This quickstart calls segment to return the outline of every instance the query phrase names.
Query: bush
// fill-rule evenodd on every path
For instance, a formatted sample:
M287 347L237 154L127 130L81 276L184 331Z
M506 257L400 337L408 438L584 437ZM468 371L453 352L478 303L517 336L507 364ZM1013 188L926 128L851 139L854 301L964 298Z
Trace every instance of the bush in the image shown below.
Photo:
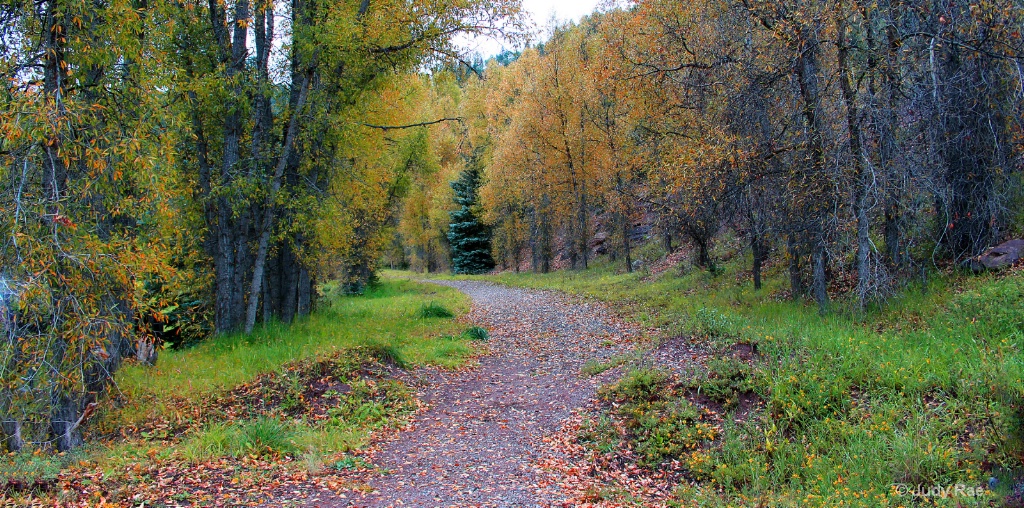
M703 449L706 445L716 439L718 432L714 426L702 420L702 411L681 394L670 384L666 372L654 369L638 369L630 372L618 383L602 390L601 397L618 403L611 412L621 420L627 432L625 437L631 442L642 466L657 466L669 459L678 459L690 462L687 458ZM583 438L600 446L614 442L605 435L611 430L595 427Z
M450 318L455 317L453 313L445 307L434 302L431 302L421 308L419 312L421 318Z
M708 363L708 374L704 380L696 380L689 386L714 401L724 404L728 408L735 407L739 399L739 395L753 391L752 367L734 357L712 358Z
M634 435L636 452L641 458L641 465L655 466L668 459L679 458L688 453L695 452L716 438L717 432L714 426L700 421L700 410L685 398L679 397L668 401L645 404L627 418L627 427Z
M617 384L601 388L600 396L606 400L613 400L623 402L630 402L649 401L658 398L662 389L667 385L668 376L663 370L644 368L631 371L627 374Z

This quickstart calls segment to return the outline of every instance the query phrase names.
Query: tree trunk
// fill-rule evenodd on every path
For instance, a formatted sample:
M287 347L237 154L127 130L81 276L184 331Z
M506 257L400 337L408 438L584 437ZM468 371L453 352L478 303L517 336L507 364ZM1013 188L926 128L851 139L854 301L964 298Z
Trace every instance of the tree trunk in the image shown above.
M22 425L20 421L6 417L0 424L0 431L2 431L4 439L3 442L8 452L16 452L21 450L25 446L25 441L22 435Z
M762 242L757 235L751 234L751 245L753 257L753 264L752 268L753 282L755 290L760 290L762 287L761 271L764 258Z
M238 263L242 255L237 251L240 231L233 219L233 203L223 192L218 198L218 250L215 264L216 274L216 326L218 334L232 331L237 327L242 303L237 291L238 279L244 276ZM232 40L230 46L230 58L226 65L225 74L229 82L234 82L234 102L245 96L241 82L241 75L244 70L247 53L247 29L249 14L249 0L238 0L234 6ZM225 188L231 185L241 159L240 145L243 126L239 104L234 104L225 116L224 127L223 156L220 183Z
M799 299L804 293L803 281L800 263L801 255L799 246L794 233L790 233L787 237L787 251L789 259L789 274L791 286L791 298L795 300Z
M582 262L582 267L585 271L588 267L589 255L589 234L586 192L585 182L581 187L581 193L579 199L578 222L579 220L579 246Z
M857 250L856 254L858 275L857 308L862 311L865 307L871 283L869 261L870 237L870 224L867 212L870 184L863 155L856 94L851 82L851 70L849 66L849 48L846 32L848 28L845 18L844 2L840 2L837 27L839 41L837 55L837 60L841 95L846 111L846 120L851 159L853 168L853 209L857 228Z
M890 198L886 205L885 209L883 230L886 252L887 257L893 266L898 267L902 266L904 262L901 252L900 213L899 209L895 201Z
M300 267L297 288L297 315L301 317L309 314L312 302L311 298L312 294L312 279L308 270L304 267Z
M250 334L255 324L259 292L262 282L266 259L269 247L269 242L274 223L274 209L273 204L280 189L285 169L291 155L293 145L298 134L299 119L308 95L312 71L310 70L304 76L296 103L293 104L290 120L284 141L283 148L274 173L262 223L261 235L258 245L256 258L253 267L253 276L249 294L250 298L245 323L245 332Z
M828 302L827 285L825 265L825 250L823 240L819 238L815 242L813 249L813 290L816 301L818 305L819 314L823 316L826 314Z
M81 416L78 401L59 390L54 391L51 401L50 432L54 439L57 450L62 452L71 450L84 443L79 426Z
M61 330L53 330L55 336L49 352L57 360L56 365L49 365L51 382L47 389L50 399L49 415L50 433L59 451L69 451L83 442L75 424L78 420L78 403L59 382L65 377L58 367L67 353L68 343ZM59 115L65 113L64 99L68 81L66 71L68 67L65 57L67 33L56 1L45 2L45 41L43 69L43 90L46 97L53 101ZM54 237L59 235L57 218L61 212L61 203L67 194L68 169L64 162L62 136L56 135L45 143L43 161L43 189ZM65 287L52 287L50 297L54 303L60 305L70 298ZM64 270L59 266L64 263L62 256L56 259L57 270Z
M633 273L631 250L631 239L630 241L631 226L629 218L626 214L621 214L622 218L623 247L625 258L625 262L627 273Z

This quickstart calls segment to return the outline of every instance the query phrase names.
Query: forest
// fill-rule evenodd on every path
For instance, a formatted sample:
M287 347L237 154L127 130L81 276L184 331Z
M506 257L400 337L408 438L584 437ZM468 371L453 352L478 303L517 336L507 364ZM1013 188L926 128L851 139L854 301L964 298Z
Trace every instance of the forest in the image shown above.
M929 388L895 381L885 389L956 402L988 385L990 407L964 406L1000 432L1021 433L1020 349L1024 335L1020 262L993 276L981 257L1006 240L1024 237L1024 5L1015 0L642 0L604 3L590 15L538 29L516 0L292 0L288 2L241 0L3 0L0 4L0 231L0 438L10 454L69 453L109 439L130 406L163 399L142 380L203 350L216 370L218 352L294 335L326 333L355 353L330 358L355 370L364 353L383 366L462 365L483 329L388 318L372 299L398 298L422 320L433 318L434 293L404 278L458 281L467 273L512 286L549 287L623 305L664 329L747 344L737 322L769 331L770 314L739 314L787 301L794 316L807 306L819 323L843 322L884 335L914 295L942 310L973 289L999 297L965 318L979 326L962 339L986 350L971 364L941 363L981 375L971 389L946 379ZM359 311L409 337L449 335L451 343L392 343L347 336L358 325L329 325L327 315L361 324ZM290 350L274 364L226 375L225 390L310 359ZM658 299L655 286L677 296L734 294L724 313ZM1020 470L1020 442L987 442L992 454L975 461ZM602 397L632 396L626 382L665 387L661 374L633 370ZM465 37L498 39L507 49L485 57L465 49ZM787 493L732 479L735 490L800 504ZM210 430L211 418L181 421L168 441ZM748 391L772 408L782 388L752 383ZM392 427L406 409L389 406L366 432ZM453 292L436 297L464 315L469 301ZM811 426L793 419L787 435L794 444ZM712 477L692 467L681 476L698 483ZM868 398L878 395L866 380L852 389ZM927 485L961 476L914 476ZM943 311L922 310L932 330ZM182 379L152 383L180 391ZM782 404L765 415L784 421ZM346 453L358 445L322 449Z

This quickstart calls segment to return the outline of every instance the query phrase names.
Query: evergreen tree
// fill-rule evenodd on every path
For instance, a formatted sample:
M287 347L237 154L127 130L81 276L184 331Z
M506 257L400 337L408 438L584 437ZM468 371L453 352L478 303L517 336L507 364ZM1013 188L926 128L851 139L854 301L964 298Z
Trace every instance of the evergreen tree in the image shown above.
M474 160L460 174L459 178L451 184L455 193L454 200L460 207L450 213L450 220L448 236L451 250L453 272L457 274L473 274L486 272L494 268L495 264L491 254L491 229L479 219L477 201L477 192L481 184L481 172Z

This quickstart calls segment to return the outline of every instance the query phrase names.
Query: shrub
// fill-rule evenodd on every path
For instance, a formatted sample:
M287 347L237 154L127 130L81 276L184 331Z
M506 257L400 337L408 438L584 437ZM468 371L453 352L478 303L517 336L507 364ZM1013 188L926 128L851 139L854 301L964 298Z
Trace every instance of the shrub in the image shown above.
M655 466L668 459L681 457L685 454L697 451L717 436L717 431L714 426L700 421L700 410L685 398L680 397L645 405L642 411L637 411L627 419L627 427L635 436L635 450L641 458L640 462L645 465Z
M609 387L602 387L600 395L603 399L628 402L649 401L658 398L662 389L667 385L668 376L663 370L644 368L631 371L624 376L618 383Z
M735 358L726 357L711 359L708 363L708 373L706 378L702 380L696 380L689 386L714 401L724 404L728 408L734 407L738 401L740 394L753 391L752 369L749 365Z

